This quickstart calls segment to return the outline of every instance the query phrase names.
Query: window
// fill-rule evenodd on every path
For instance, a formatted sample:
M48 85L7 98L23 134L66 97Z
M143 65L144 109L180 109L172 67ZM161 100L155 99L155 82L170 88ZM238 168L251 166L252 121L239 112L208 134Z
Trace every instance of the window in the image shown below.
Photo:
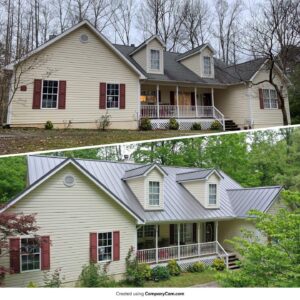
M180 243L184 244L193 242L193 224L191 223L186 224L186 223L184 224L180 224ZM177 224L175 224L174 231L174 241L177 245L178 242L178 239Z
M138 230L138 238L155 237L156 233L155 232L155 225L145 225L141 227ZM160 235L159 230L159 225L158 228L158 236Z
M21 241L21 249L20 253L21 259L21 271L26 271L39 270L40 268L40 249L39 242L37 239L33 238L22 238Z
M119 84L107 84L107 108L119 108Z
M216 205L217 201L217 185L215 184L209 184L209 205Z
M204 56L203 61L204 59L204 75L211 75L212 71L211 73L211 57L208 56Z
M278 100L276 90L272 89L263 89L263 94L264 108L269 109L278 109Z
M154 91L142 91L141 93L140 100L142 103L151 104L156 104L157 102L157 92L153 90Z
M159 70L160 68L160 52L161 51L152 49L150 50L151 56L151 69L154 70Z
M160 194L160 183L158 182L153 181L149 181L149 205L154 206L158 206L160 201L159 202Z
M99 233L98 236L98 261L111 261L112 259L112 232L107 232L105 233Z
M58 81L49 80L45 80L43 81L42 100L42 108L57 108L58 98Z

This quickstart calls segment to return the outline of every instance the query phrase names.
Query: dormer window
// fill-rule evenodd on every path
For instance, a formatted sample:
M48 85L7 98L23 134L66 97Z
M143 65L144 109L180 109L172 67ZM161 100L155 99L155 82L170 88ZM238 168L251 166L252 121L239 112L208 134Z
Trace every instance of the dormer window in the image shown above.
M149 205L152 206L159 206L160 204L160 182L156 181L149 181Z
M206 75L211 76L212 74L211 61L211 57L207 56L205 56L203 57L204 67L204 75Z
M154 70L160 70L160 51L158 50L152 49L150 50L151 60L151 69Z
M217 185L215 184L209 184L209 205L216 205L217 203Z

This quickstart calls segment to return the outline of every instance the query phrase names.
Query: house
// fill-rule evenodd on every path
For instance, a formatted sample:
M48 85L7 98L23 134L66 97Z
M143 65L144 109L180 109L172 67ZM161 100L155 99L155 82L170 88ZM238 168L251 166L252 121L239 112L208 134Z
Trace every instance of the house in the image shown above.
M61 268L66 284L74 284L78 278L83 266L91 261L102 265L108 263L108 273L119 279L125 271L125 257L132 246L139 262L151 264L165 263L171 259L176 259L183 267L193 262L201 260L209 265L216 257L220 257L228 262L228 257L235 254L225 240L239 235L242 227L254 230L252 225L247 219L247 212L252 209L273 213L281 205L279 197L281 186L244 188L223 172L215 169L209 169L170 167L153 164L139 164L41 156L28 156L28 187L20 194L13 199L0 211L29 214L35 213L39 229L37 233L42 241L40 245L35 245L31 236L14 236L10 238L10 254L0 258L0 264L12 269L13 273L6 276L4 284L8 286L26 286L31 280L42 286L44 271L54 272L56 268Z
M226 129L249 128L259 128L282 125L282 114L275 90L268 82L260 82L268 78L265 59L258 59L232 66L226 66L219 60L214 57L215 52L210 44L205 44L184 53L176 53L165 51L165 46L158 36L151 37L138 46L128 46L112 44L87 21L83 21L61 34L53 38L18 61L5 67L13 74L10 86L18 88L9 96L13 99L8 109L7 122L12 127L32 126L41 127L49 120L53 122L55 127L96 128L100 118L106 114L110 114L111 128L120 129L137 129L141 118L150 118L154 129L167 128L169 119L174 117L178 120L181 129L189 129L194 122L200 122L203 129L208 129L215 120ZM290 121L289 105L287 95L287 88L289 81L277 67L274 80L282 87L286 101L285 106Z

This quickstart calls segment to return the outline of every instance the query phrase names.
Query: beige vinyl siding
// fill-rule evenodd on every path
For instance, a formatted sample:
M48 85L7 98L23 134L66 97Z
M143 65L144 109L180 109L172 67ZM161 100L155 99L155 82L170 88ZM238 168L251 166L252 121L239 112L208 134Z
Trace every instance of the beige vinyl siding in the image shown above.
M62 125L71 121L73 127L92 127L96 128L96 122L107 110L99 110L99 86L100 82L126 84L126 109L108 109L107 111L111 116L112 128L125 128L132 129L137 128L137 110L139 98L138 92L139 88L139 76L116 54L110 49L87 27L83 26L67 35L58 41L43 50L37 55L27 60L27 65L34 65L33 69L24 73L21 79L20 85L27 84L27 90L25 93L18 90L12 103L11 125L42 125L48 120L52 121L57 127ZM62 80L67 80L66 99L66 109L32 109L33 91L33 79ZM83 34L88 35L89 39L88 43L80 43L80 36Z
M185 59L180 61L180 63L181 63L195 73L199 76L201 77L202 71L201 73L200 62L200 54L196 54L196 55L191 56Z
M139 178L135 178L126 180L126 182L140 203L141 203L142 207L145 207L145 187L144 189L145 182L144 184L145 178L143 177L137 177Z
M279 198L275 201L274 202L267 211L267 213L274 215L278 212L279 209L288 209L287 205L285 204L283 200Z
M146 71L147 71L147 48L145 47L141 49L132 56L135 61Z
M130 215L113 200L111 199L84 175L73 166L66 166L26 196L8 211L27 214L36 213L37 224L40 228L37 234L44 235L49 235L52 243L50 253L51 268L50 272L53 273L56 268L61 268L61 272L67 282L73 282L77 280L83 265L88 264L90 259L89 255L90 251L89 236L89 232L97 232L120 231L120 261L111 262L108 268L109 274L120 274L125 272L125 258L131 246L136 246L136 222ZM43 271L34 271L24 273L9 275L5 278L5 286L26 286L31 280L42 286L43 282ZM76 184L72 187L66 187L63 183L63 179L66 174L71 174L75 176ZM5 257L3 264L9 266L9 257Z
M152 40L152 41L147 44L147 72L150 73L160 74L164 74L164 50L161 44L155 39ZM151 69L151 49L160 51L160 68L159 70L155 70Z

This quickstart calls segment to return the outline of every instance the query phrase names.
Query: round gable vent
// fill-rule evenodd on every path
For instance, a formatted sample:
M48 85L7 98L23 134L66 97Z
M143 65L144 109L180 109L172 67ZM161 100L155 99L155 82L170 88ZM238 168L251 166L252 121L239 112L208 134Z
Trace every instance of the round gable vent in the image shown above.
M80 37L81 44L82 43L87 43L89 39L87 35L86 34L82 34Z
M75 183L75 179L73 175L66 175L64 178L64 184L69 187L73 186Z

